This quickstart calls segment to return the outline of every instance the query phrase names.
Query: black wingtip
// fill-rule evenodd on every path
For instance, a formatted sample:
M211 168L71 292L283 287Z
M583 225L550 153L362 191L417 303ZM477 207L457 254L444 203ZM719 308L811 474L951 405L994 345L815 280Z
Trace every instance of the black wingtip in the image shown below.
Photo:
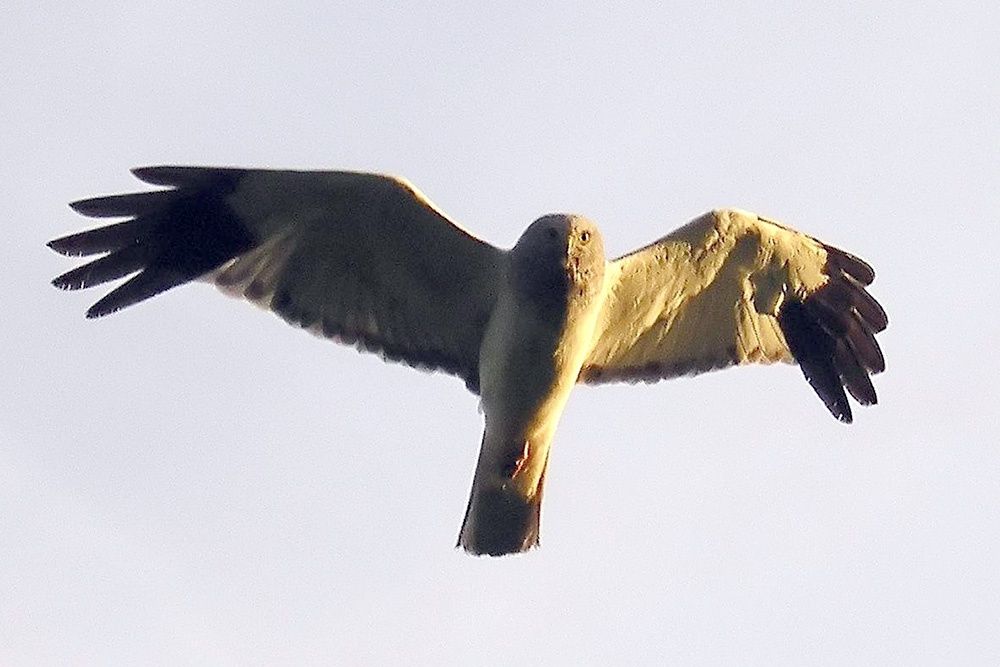
M76 284L69 279L67 273L62 274L51 280L51 284L55 287L62 290L73 290L81 288L82 286Z
M124 217L132 214L129 212L108 212L102 209L102 203L110 198L107 197L98 197L78 200L70 202L67 204L75 213L88 217L100 218L105 217Z
M62 289L81 289L136 274L97 302L85 313L88 318L102 317L154 296L168 289L195 279L254 246L258 240L229 205L227 197L237 185L243 170L164 166L136 168L133 173L144 181L158 185L172 185L176 188L98 197L71 202L70 207L81 214L93 217L125 217L129 219L58 238L47 243L49 248L65 255L78 256L108 254L56 277L52 285Z
M874 280L875 272L867 262L845 251L824 244L827 259L822 271L828 278L827 282L801 298L793 298L782 305L778 314L778 321L790 351L810 384L835 418L844 423L852 423L853 419L847 394L863 406L877 404L877 395L870 376L885 370L885 360L875 335L887 327L888 318L884 309L864 288Z
M191 168L163 165L158 166L152 166L136 167L129 170L138 179L146 183L154 185L173 186L177 186L186 183L189 179L184 178L184 171Z
M807 380L832 415L841 422L851 423L853 418L841 376L835 364L836 343L833 337L825 330L811 310L801 301L789 301L783 305L778 316L780 326L790 350Z
M149 184L179 188L202 185L216 180L221 177L232 178L238 177L247 171L246 169L231 167L216 167L160 165L131 168L131 173L140 180Z
M65 277L65 273L51 280L50 283L52 286L61 290L70 290L74 288L66 282Z
M874 269L865 261L852 254L835 247L824 244L824 248L827 254L828 262L835 267L843 271L861 283L866 286L871 284L875 277Z
M95 303L86 312L87 319L93 319L112 314L124 308L149 298L169 288L167 281L157 281L155 273L144 272L138 274L113 290Z
M88 319L96 319L112 313L117 311L117 309L110 310L106 311L100 311L95 309L95 307L91 307L86 311L85 316Z
M834 377L830 378L823 374L822 378L815 381L808 375L806 376L811 385L823 401L830 413L839 421L850 425L853 421L853 414L844 389L834 371Z
M72 238L76 235L68 235L48 241L45 245L52 250L60 254L68 256L75 256L81 254L77 252L76 253Z

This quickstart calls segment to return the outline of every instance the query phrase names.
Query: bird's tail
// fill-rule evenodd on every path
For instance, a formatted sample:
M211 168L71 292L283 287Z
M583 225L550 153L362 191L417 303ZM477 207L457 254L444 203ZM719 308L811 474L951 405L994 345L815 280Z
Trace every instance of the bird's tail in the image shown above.
M469 501L461 529L457 545L470 554L497 556L527 551L539 545L540 512L548 454L546 450L541 474L533 490L525 493L514 481L509 471L490 470L495 466L486 465L482 453L475 475Z

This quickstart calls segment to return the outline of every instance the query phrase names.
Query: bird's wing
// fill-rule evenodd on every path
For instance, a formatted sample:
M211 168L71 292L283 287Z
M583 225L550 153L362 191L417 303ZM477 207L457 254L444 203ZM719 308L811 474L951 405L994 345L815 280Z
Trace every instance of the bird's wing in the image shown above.
M47 245L64 255L104 255L53 280L56 287L78 290L135 274L88 309L88 317L103 316L195 279L210 279L226 292L273 310L290 323L418 367L443 370L461 376L475 392L478 385L478 348L495 300L505 253L456 226L408 182L388 176L350 172L307 172L189 167L153 167L132 170L139 179L168 189L93 198L70 204L77 212L90 217L129 217L124 221L55 239Z
M741 210L718 210L704 215L650 245L607 264L606 298L595 335L594 346L581 371L580 381L591 383L618 381L651 381L747 363L796 362L834 417L848 423L852 418L844 387L861 405L875 404L877 396L868 375L884 370L884 358L873 335L888 326L884 310L865 290L875 275L866 262L794 230Z

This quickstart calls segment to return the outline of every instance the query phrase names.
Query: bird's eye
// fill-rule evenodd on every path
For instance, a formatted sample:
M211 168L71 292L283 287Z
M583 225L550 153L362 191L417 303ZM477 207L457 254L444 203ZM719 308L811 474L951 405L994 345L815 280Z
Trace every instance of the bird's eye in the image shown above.
M582 243L587 243L590 239L590 232L588 231L582 231L579 238Z
M556 239L558 235L558 231L553 227L551 227L547 229L547 231L548 237L552 239Z

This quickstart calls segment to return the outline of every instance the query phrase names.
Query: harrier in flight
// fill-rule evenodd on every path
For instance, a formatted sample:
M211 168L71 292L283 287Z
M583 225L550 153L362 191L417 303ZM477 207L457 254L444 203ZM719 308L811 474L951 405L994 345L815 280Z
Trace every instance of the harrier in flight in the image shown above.
M845 423L853 419L847 393L863 406L877 403L870 375L884 370L884 359L874 335L887 327L886 313L864 288L875 278L872 268L859 258L758 215L733 209L712 210L646 247L610 261L605 257L601 235L593 222L576 214L549 214L531 223L509 251L480 240L449 219L407 180L371 173L159 166L133 170L140 180L166 189L85 199L70 206L89 217L128 219L53 240L47 245L66 256L101 255L53 280L57 288L80 289L131 276L87 310L88 318L107 315L194 279L212 281L223 291L271 310L293 325L412 366L455 374L480 398L486 426L458 544L472 554L500 555L528 550L538 544L541 501L550 447L564 405L576 383L654 381L747 363L795 362L832 415Z

